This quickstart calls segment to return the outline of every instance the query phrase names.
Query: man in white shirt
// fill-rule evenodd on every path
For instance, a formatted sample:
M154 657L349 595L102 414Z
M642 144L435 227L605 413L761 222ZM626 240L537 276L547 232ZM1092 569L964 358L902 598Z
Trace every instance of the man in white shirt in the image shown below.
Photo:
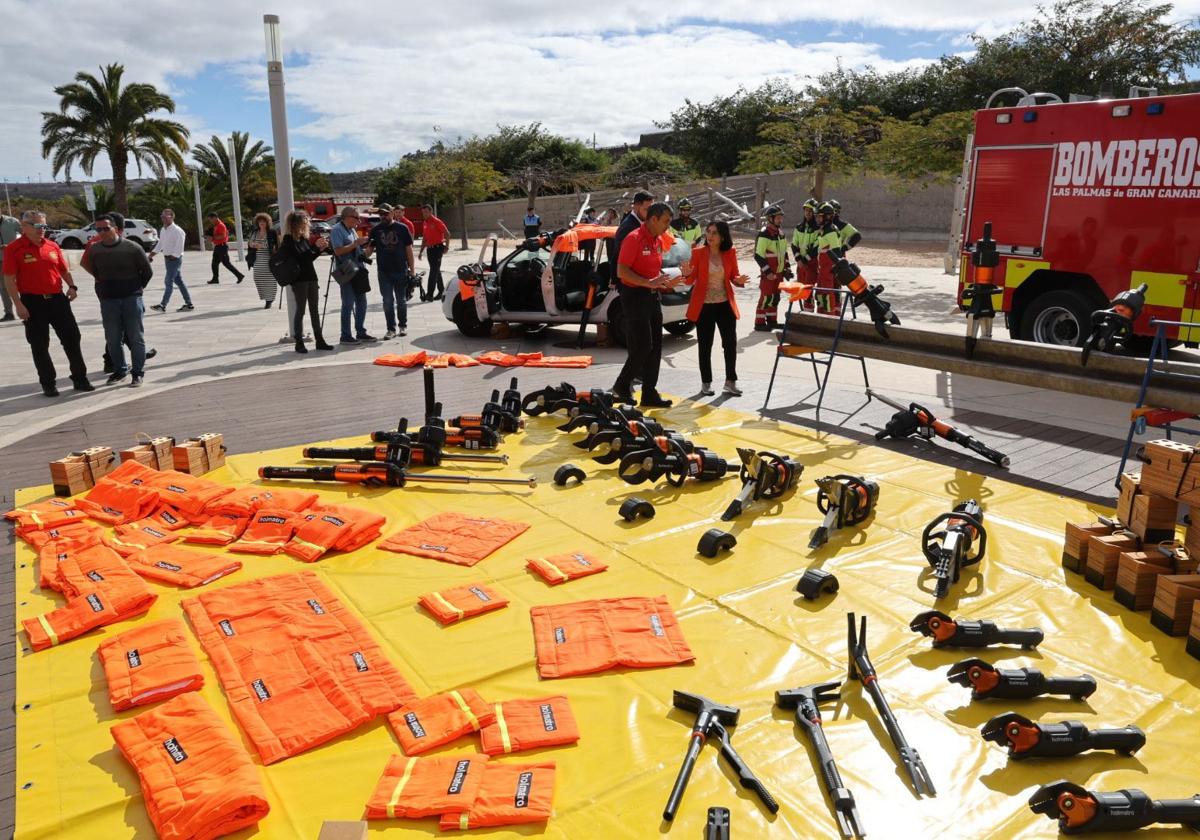
M156 311L165 312L173 291L173 287L177 284L183 296L184 304L178 311L190 311L194 309L189 291L180 274L185 243L185 231L174 223L175 214L171 208L165 208L161 214L162 228L160 229L158 242L149 255L151 260L160 252L164 254L165 270L165 289L161 302L150 307Z

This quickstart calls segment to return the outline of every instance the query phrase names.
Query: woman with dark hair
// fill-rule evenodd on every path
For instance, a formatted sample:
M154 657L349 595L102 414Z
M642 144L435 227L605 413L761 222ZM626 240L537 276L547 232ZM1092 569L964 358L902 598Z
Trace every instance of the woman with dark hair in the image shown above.
M272 219L266 212L260 212L254 218L254 230L246 240L250 250L250 261L253 273L253 279L259 296L265 303L264 309L269 309L274 302L278 286L270 268L270 257L278 248L278 236L272 228Z
M711 354L715 329L720 331L724 358L726 379L723 389L725 395L740 396L742 392L737 388L736 359L736 324L739 314L734 295L734 287L744 287L749 278L740 273L729 227L725 221L714 221L705 226L704 243L692 251L690 272L685 279L692 288L686 317L697 325L702 395L713 395Z
M317 350L334 350L333 346L325 341L322 334L318 304L319 283L313 263L328 243L324 236L311 245L309 240L310 226L309 218L304 211L294 211L287 214L284 227L284 235L279 248L287 260L294 260L297 269L291 286L296 302L296 312L291 327L291 333L295 338L295 351L300 354L308 352L303 340L303 322L306 306L309 310L313 336Z

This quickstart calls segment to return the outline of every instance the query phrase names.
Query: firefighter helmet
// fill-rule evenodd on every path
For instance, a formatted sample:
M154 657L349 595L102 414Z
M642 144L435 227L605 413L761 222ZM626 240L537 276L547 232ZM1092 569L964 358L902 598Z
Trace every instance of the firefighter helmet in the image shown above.
M682 211L690 211L692 207L690 200L685 197L679 200L677 204L677 210Z
M840 202L835 199L829 199L827 203L831 206L834 213L836 214L840 213L840 209L841 207Z
M810 209L816 212L819 206L819 202L814 198L810 198L804 202L803 207L804 208Z
M831 216L836 212L831 202L826 201L819 206L817 210L817 213L822 215Z
M765 218L769 219L775 216L783 215L782 209L777 205L772 205L767 207L763 214Z

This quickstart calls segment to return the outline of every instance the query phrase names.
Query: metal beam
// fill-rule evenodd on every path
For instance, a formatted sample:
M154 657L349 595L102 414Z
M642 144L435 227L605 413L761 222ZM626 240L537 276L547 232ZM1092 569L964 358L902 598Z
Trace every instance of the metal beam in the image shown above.
M980 339L972 359L965 356L965 335L894 326L889 327L890 341L878 335L869 321L846 319L837 349L840 353L1032 387L1125 402L1133 406L1138 398L1147 363L1144 359L1093 352L1086 367L1080 364L1080 349L1017 341ZM1200 414L1200 365L1191 362L1156 363L1156 373L1146 394L1146 404ZM831 350L838 319L810 313L793 313L788 319L783 344Z

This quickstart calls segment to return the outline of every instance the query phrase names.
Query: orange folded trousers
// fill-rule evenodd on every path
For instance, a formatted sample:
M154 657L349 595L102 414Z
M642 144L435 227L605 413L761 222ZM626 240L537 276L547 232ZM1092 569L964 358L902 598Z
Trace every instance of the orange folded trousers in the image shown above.
M44 530L33 530L18 534L21 538L35 548L39 550L52 541L63 540L69 540L79 543L89 541L93 543L98 543L104 531L102 527L89 519L84 515L67 524Z
M144 519L117 526L112 534L105 535L103 539L104 544L125 557L156 545L175 542L180 539L180 535L169 530L160 528L151 520Z
M579 740L580 732L566 696L557 695L542 698L513 700L493 704L494 720L480 731L482 751L490 755L498 755L539 748L572 744Z
M97 527L81 530L77 534L50 540L39 549L39 589L57 589L57 568L59 561L85 549L102 544L103 530Z
M238 741L199 693L189 691L137 716L109 728L119 750L138 774L146 809L158 835L163 840L210 840L253 825L267 815L269 807L258 770Z
M249 517L259 510L267 507L295 511L304 510L314 505L320 496L315 492L290 489L267 489L260 486L250 485L236 489L232 492L218 498L206 506L205 513L211 514L226 513Z
M93 591L69 599L66 605L45 614L23 620L22 625L26 633L33 651L40 651L77 637L97 628L120 620L121 616L105 594Z
M424 757L392 756L368 801L364 815L365 819L418 818L446 814L457 814L467 811L475 800L482 782L488 758L479 754L461 754L448 756Z
M493 709L474 689L464 688L406 703L388 715L388 720L406 755L418 755L474 732L491 723L495 717Z
M453 512L443 512L394 534L379 544L379 548L400 553L431 558L466 566L473 566L528 529L528 524L519 522L465 515Z
M469 617L505 607L510 601L491 588L482 584L469 585L423 594L418 599L419 603L443 625L450 624Z
M527 560L527 568L535 572L549 584L556 585L579 578L607 571L608 565L593 557L579 552L574 553L561 554L543 558L535 558Z
M78 508L91 518L110 525L117 525L142 519L152 513L159 505L158 491L148 486L135 486L121 483L106 477L96 483L87 495L77 500Z
M303 519L292 538L284 547L284 553L307 562L314 562L330 550L352 551L378 538L386 521L384 516L359 508L348 505L326 505L303 512Z
M253 513L245 529L238 540L229 545L229 550L237 552L269 555L279 553L292 538L300 524L305 520L301 513L281 508L263 507Z
M186 629L180 619L168 619L142 624L103 641L98 648L98 654L107 680L110 702L115 712L164 700L184 692L200 689L204 682L199 662L187 640Z
M209 516L205 522L199 524L183 536L184 542L200 544L226 545L237 539L245 529L249 519L235 514L222 513Z
M174 507L190 519L203 514L207 506L220 498L233 492L233 487L217 483L208 479L172 470L159 472L151 471L152 475L145 479L145 484L158 490L163 501Z
M51 498L42 502L32 503L15 508L5 513L5 518L13 522L18 536L27 531L44 530L58 526L86 516L81 512L77 512L77 506L73 500L56 498Z
M376 358L374 361L374 365L408 368L413 368L423 366L429 358L427 352L422 350L407 354L385 354Z
M684 638L677 619L664 595L653 598L637 597L589 600L566 604L532 607L531 614L539 675L544 678L565 677L599 672L617 666L640 667L662 667L691 661L695 658Z
M243 565L240 561L217 554L205 553L173 545L156 545L131 555L125 559L133 571L142 577L179 587L192 588L205 585L241 569Z
M555 779L555 762L543 762L528 764L503 764L489 761L484 767L483 780L471 808L466 812L459 814L444 814L438 824L442 831L513 825L547 821L552 814Z

